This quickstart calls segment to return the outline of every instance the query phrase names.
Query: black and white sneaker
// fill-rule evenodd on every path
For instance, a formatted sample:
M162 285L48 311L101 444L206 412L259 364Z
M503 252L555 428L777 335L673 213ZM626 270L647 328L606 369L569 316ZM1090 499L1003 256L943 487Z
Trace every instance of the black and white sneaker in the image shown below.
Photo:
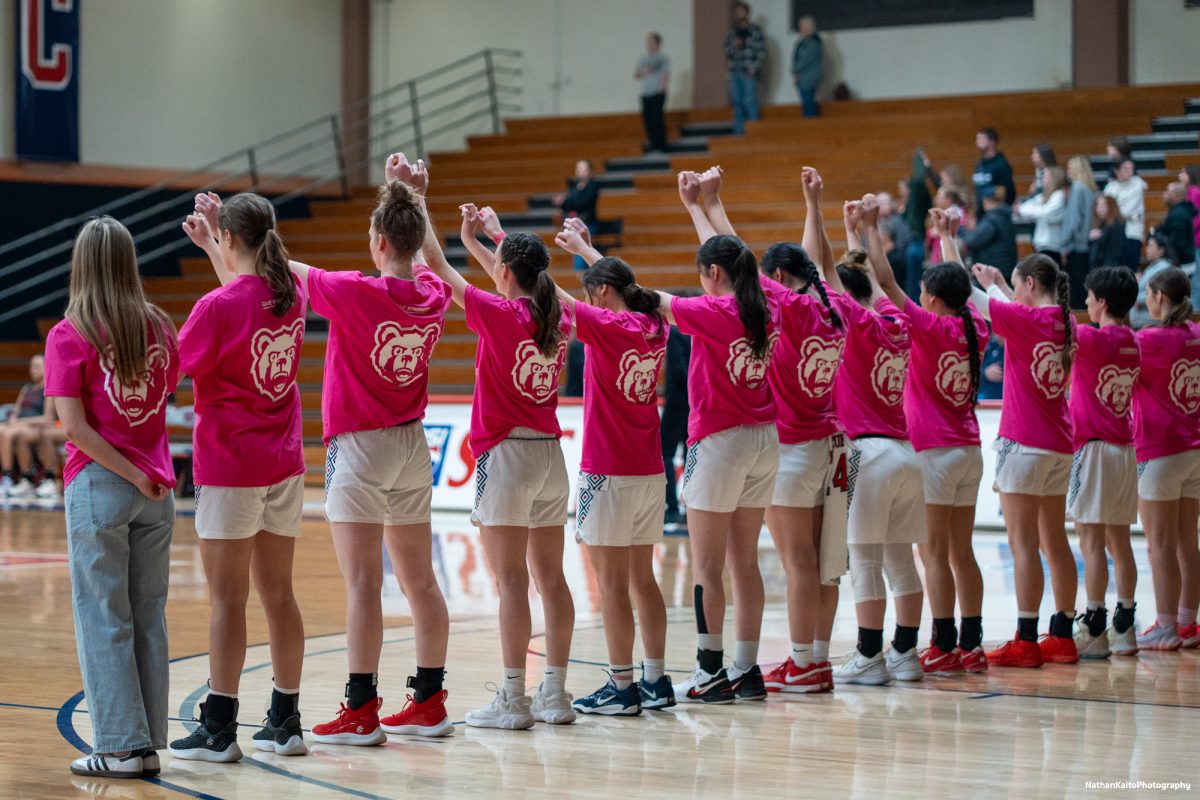
M268 714L261 729L252 736L253 745L259 750L285 756L300 756L308 753L300 723L300 716L296 714L286 719L280 725L275 725Z
M728 670L729 683L738 702L751 701L765 701L768 695L759 665L755 665L748 670L739 672L736 668Z
M231 722L218 731L210 730L205 719L205 704L201 703L198 724L188 737L171 742L168 749L172 756L177 758L218 763L226 763L239 761L243 755L237 741L237 721Z
M144 776L143 763L141 751L134 751L122 757L109 754L94 754L73 760L71 764L71 772L77 775L91 777L118 778L140 778Z
M726 669L722 668L715 673L709 674L697 665L689 678L684 682L674 687L676 702L683 703L726 704L735 702L736 697L727 675Z
M153 749L148 748L141 751L143 774L146 777L157 777L161 772L161 764L157 752Z

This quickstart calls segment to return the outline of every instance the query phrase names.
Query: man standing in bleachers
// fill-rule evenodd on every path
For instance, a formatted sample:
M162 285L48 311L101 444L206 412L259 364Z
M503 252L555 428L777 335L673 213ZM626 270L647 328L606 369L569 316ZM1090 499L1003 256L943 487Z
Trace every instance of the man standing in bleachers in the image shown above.
M986 188L994 186L1003 190L1003 194L995 195L1000 202L1010 205L1015 201L1016 195L1012 167L1004 154L998 150L999 135L993 127L980 129L976 136L976 146L981 156L974 170L973 179L977 201L976 216L980 217L984 214L983 193Z
M761 27L750 21L750 6L744 2L736 2L733 7L734 15L733 24L725 39L724 48L728 63L731 99L734 113L734 131L739 134L744 133L744 122L759 119L758 95L760 78L766 59L766 43Z
M644 126L647 138L647 152L665 152L667 146L665 120L665 111L666 92L670 77L670 59L661 52L662 37L659 33L653 32L647 35L646 46L646 53L640 57L633 77L641 82L641 106Z

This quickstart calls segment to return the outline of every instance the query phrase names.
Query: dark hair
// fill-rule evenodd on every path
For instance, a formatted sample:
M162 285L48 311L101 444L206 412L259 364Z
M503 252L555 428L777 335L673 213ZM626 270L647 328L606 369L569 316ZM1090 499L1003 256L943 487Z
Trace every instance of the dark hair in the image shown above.
M556 287L548 272L550 257L548 249L540 238L529 233L521 232L507 236L499 248L500 261L507 266L522 289L530 293L531 309L536 328L533 339L543 356L549 358L556 353L564 336L559 328L562 316L562 306L557 296Z
M1108 140L1107 144L1117 150L1123 158L1128 159L1132 152L1132 144L1126 136L1117 136Z
M1046 143L1035 145L1035 149L1039 154L1045 167L1052 167L1057 165L1056 155L1051 145Z
M658 293L637 283L632 268L623 260L613 257L605 257L598 260L582 273L581 282L589 295L601 286L610 286L618 292L626 306L632 311L650 316L656 323L659 336L665 328L665 320L661 312Z
M1147 241L1153 241L1163 252L1165 258L1174 266L1178 267L1180 264L1180 258L1176 249L1172 244L1166 234L1159 229L1154 229L1148 234Z
M379 189L378 204L372 215L372 223L377 233L383 236L400 257L405 258L411 257L421 248L426 232L426 223L418 201L411 189L399 180L394 180Z
M1136 164L1130 156L1124 154L1113 163L1112 168L1113 166L1114 173L1127 163L1133 164L1136 172Z
M949 187L942 187L942 190L946 197L953 205L960 206L965 206L966 204L962 195L957 189Z
M1000 138L997 130L993 127L983 127L977 132L986 136L994 143L998 143Z
M1164 327L1171 327L1183 325L1189 320L1192 313L1191 296L1191 282L1185 273L1177 267L1170 267L1156 274L1148 283L1147 290L1161 292L1171 304L1170 309L1164 318L1155 324Z
M847 252L836 266L837 274L853 298L860 301L868 301L873 292L867 266L868 257L866 251L862 249L854 249Z
M661 45L662 41L662 37L660 33L656 32L652 32L647 35L655 40L656 43Z
M782 242L773 244L768 248L760 262L761 269L770 276L782 271L806 283L804 291L814 286L829 313L832 324L839 329L843 327L842 320L830 302L818 268L802 246L793 242Z
M1085 289L1090 290L1097 300L1104 300L1109 313L1117 319L1124 319L1136 303L1138 292L1138 281L1132 270L1124 266L1105 266L1091 270L1085 280Z
M1189 186L1194 186L1200 189L1200 164L1191 164L1184 167L1183 170L1188 176Z
M740 0L734 3L732 7L735 10L739 8L743 8L749 13L751 9L749 3Z
M966 270L961 264L954 262L943 262L931 266L925 270L922 279L925 291L929 294L938 298L962 320L966 339L971 383L971 392L972 404L976 403L980 383L981 363L978 334L969 303L972 290L971 280Z
M1069 373L1072 365L1073 357L1073 316L1069 301L1069 280L1068 273L1059 267L1053 259L1041 253L1035 253L1022 260L1013 271L1023 277L1031 277L1045 291L1055 292L1056 299L1062 311L1062 316L1065 329L1064 347L1062 355L1062 364L1065 373Z
M289 266L289 255L276 229L276 220L273 206L264 196L251 193L239 193L222 205L218 215L218 226L221 231L227 231L246 248L255 253L255 274L266 280L274 295L273 313L279 317L284 316L297 300L298 291Z
M766 359L770 352L770 339L768 329L770 317L770 308L759 279L757 261L753 253L738 237L730 235L716 235L704 242L698 250L697 266L704 274L714 265L725 270L733 287L740 318L746 330L752 352L756 358Z

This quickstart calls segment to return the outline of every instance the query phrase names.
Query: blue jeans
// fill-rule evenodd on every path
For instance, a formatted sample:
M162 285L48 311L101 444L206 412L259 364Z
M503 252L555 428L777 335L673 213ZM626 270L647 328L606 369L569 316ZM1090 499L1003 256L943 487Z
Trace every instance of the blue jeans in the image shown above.
M174 494L159 502L148 499L130 483L96 463L89 464L69 483L65 494L69 561L78 656L93 730L93 751L102 754L147 748L165 749L168 720L168 651L165 612L169 572L169 553L174 520Z
M816 86L804 87L797 84L797 88L800 96L804 117L816 117L820 115L820 107L816 100Z
M734 132L739 134L744 133L744 122L759 119L758 96L758 78L740 74L730 74L730 93L734 116Z

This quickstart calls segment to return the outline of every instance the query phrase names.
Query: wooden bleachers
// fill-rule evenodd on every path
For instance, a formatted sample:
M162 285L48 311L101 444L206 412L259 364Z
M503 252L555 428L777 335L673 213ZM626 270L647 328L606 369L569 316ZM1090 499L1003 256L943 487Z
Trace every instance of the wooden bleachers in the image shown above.
M620 187L602 191L599 216L624 221L621 245L609 252L630 261L644 285L665 289L695 285L696 237L677 199L674 172L721 164L728 184L722 194L738 232L758 252L774 241L800 238L804 216L798 173L805 164L820 168L825 181L824 213L836 251L842 245L840 203L869 191L891 191L909 174L914 147L924 148L938 168L955 162L968 177L977 158L973 138L979 127L992 126L1001 132L1001 147L1013 164L1019 193L1033 180L1029 154L1035 143L1051 142L1063 167L1071 155L1101 156L1109 137L1151 135L1153 117L1184 114L1185 99L1200 96L1200 84L1193 85L828 103L819 119L802 119L796 106L766 107L763 120L748 124L745 137L709 137L705 152L675 152L655 170L634 170L641 153L640 117L632 114L509 120L503 135L470 137L466 151L431 154L430 210L443 239L458 235L461 202L491 205L510 226L534 230L552 247L552 275L568 290L578 287L569 256L553 249L554 218L545 209L545 196L562 189L577 159L591 158L598 172L621 172ZM280 227L294 258L328 269L371 269L366 249L368 220L377 188L358 187L350 199L313 201L311 218L282 220ZM474 338L457 308L452 310L431 371L431 392L469 394L473 380ZM304 347L300 371L310 480L319 482L323 467L319 412L325 328L314 320ZM191 253L180 260L180 277L146 279L147 293L181 324L196 299L216 285L209 264ZM1146 173L1148 225L1157 224L1164 212L1160 193L1183 165L1200 160L1200 146L1193 137L1188 150L1166 152L1161 168ZM668 134L674 139L691 126L728 119L725 109L669 113ZM21 382L15 361L38 348L35 343L18 351L7 345L0 375L5 390ZM462 263L472 283L487 285L481 269ZM191 403L191 386L185 382L176 396L179 404Z

